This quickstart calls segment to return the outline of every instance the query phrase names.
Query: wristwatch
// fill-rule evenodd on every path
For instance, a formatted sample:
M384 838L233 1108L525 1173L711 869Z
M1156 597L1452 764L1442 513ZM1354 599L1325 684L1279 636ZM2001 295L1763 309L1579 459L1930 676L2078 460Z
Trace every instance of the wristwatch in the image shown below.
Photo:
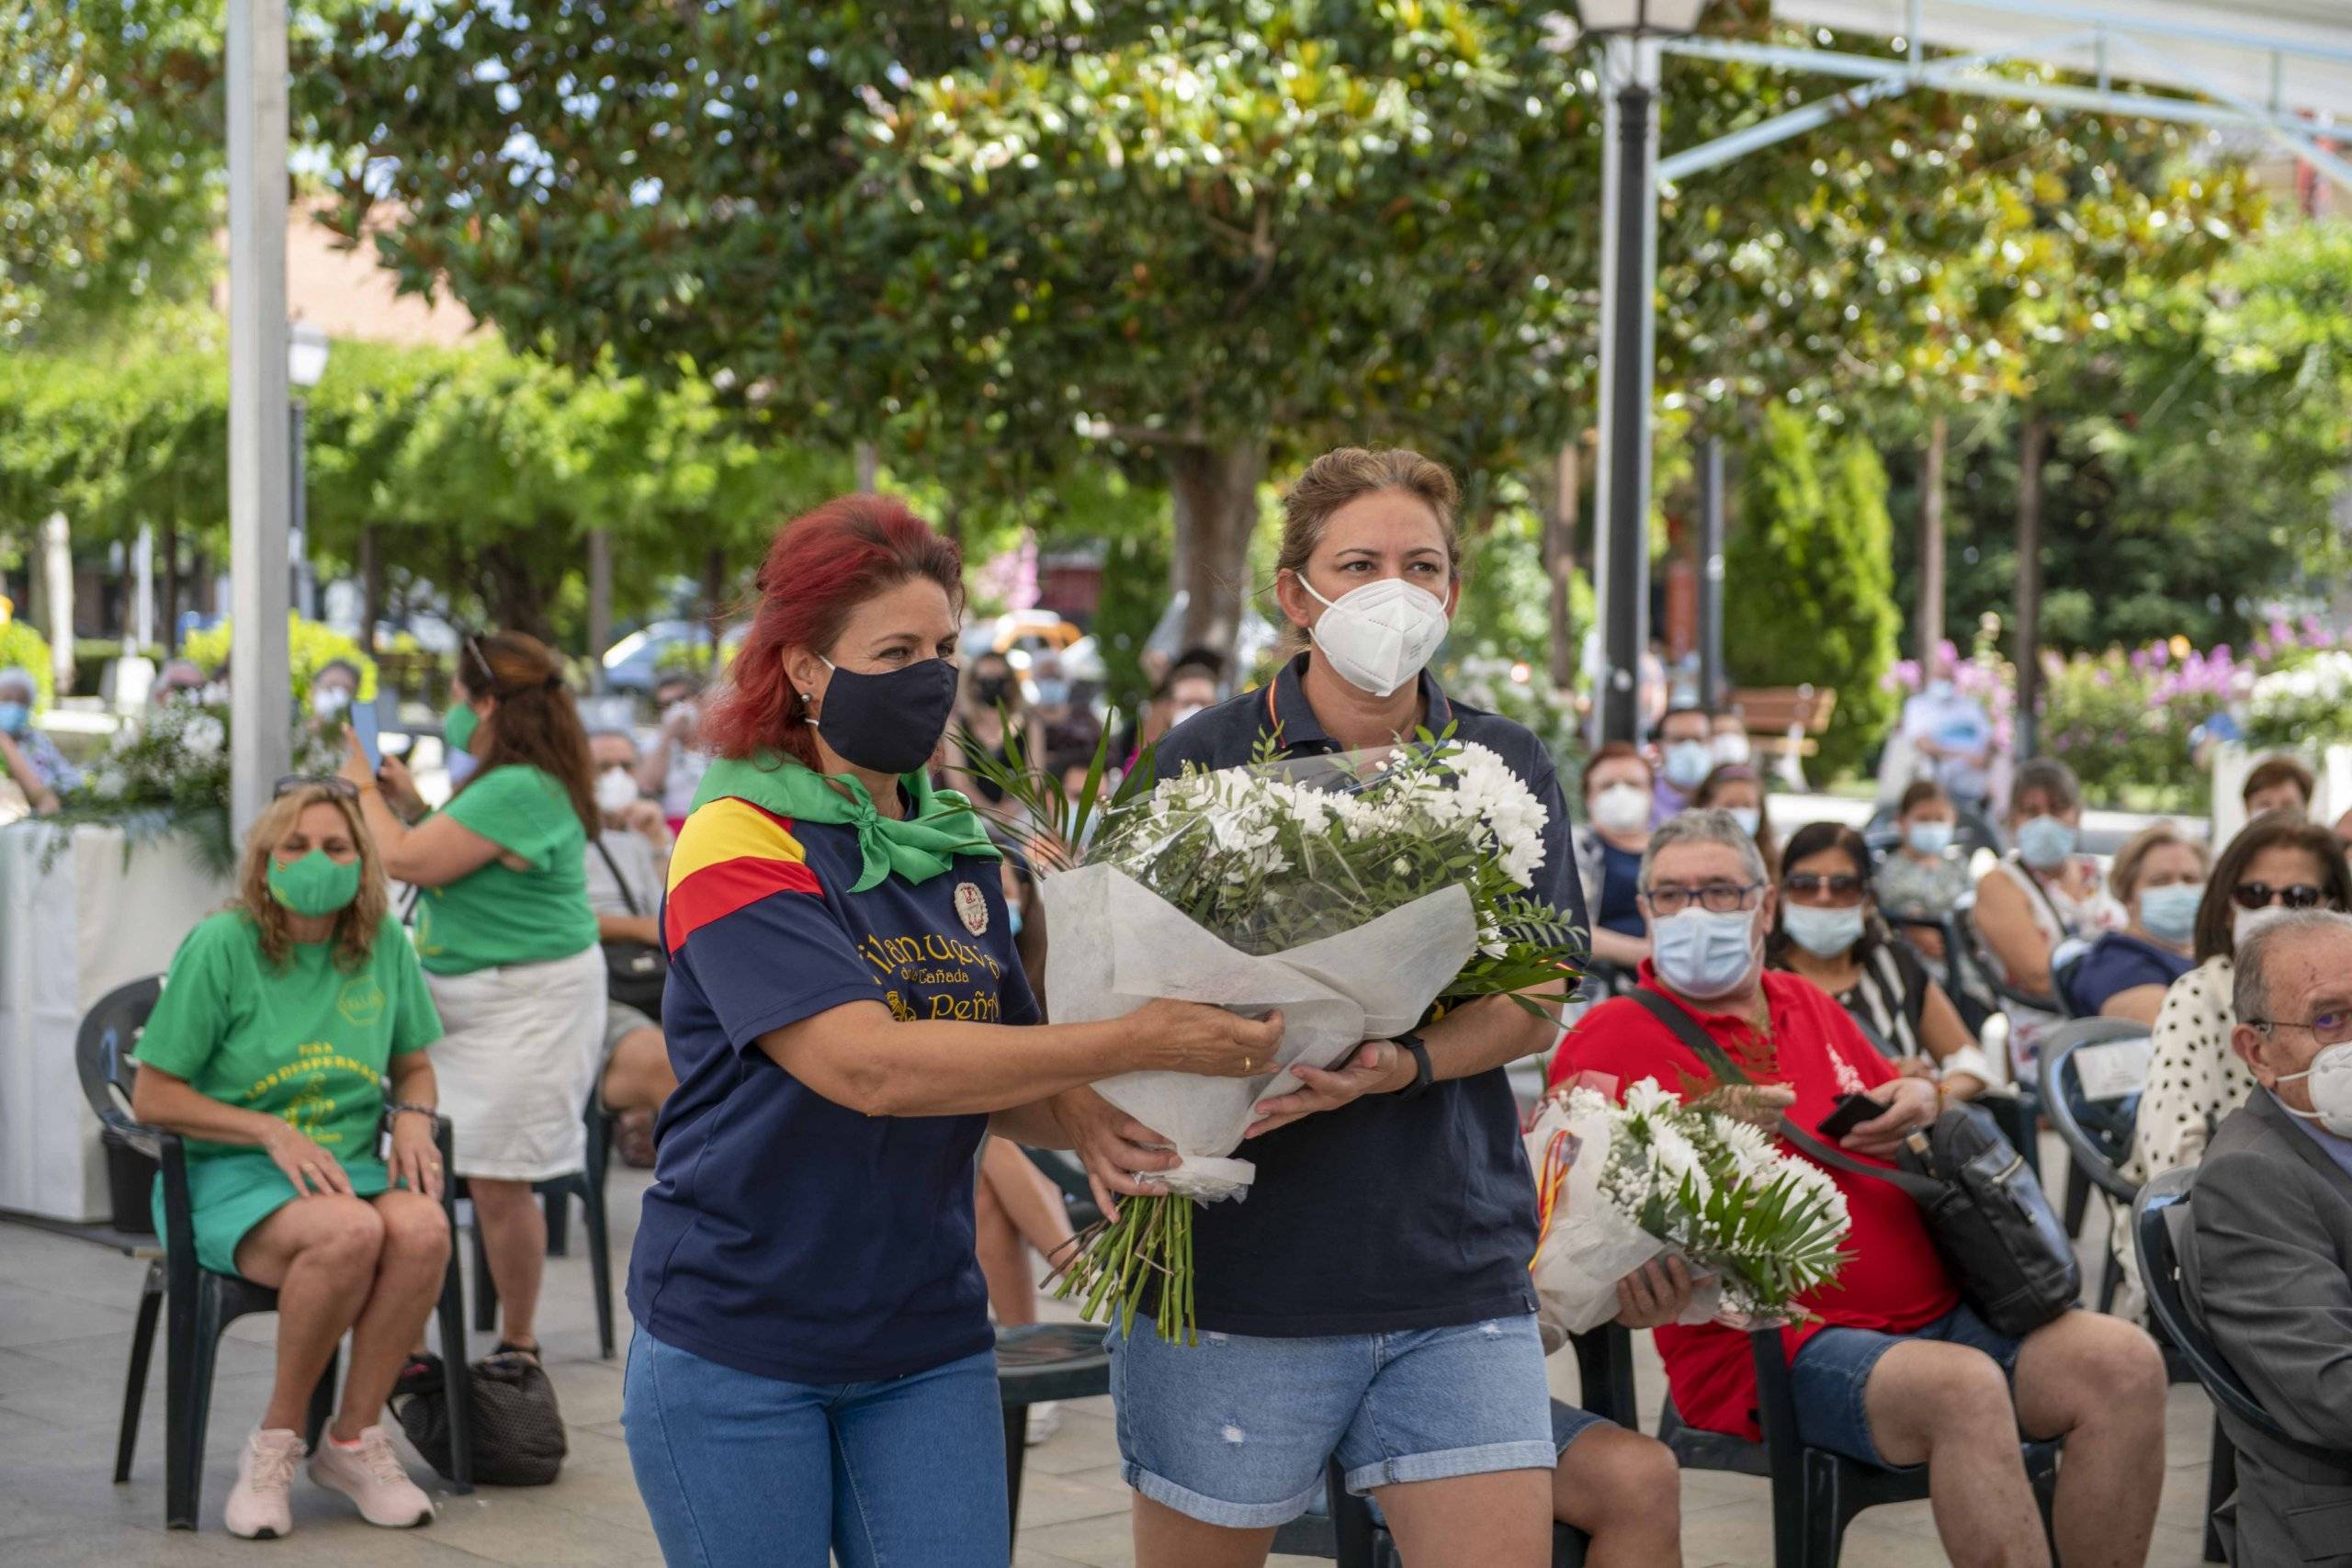
M1415 1077L1411 1084L1397 1092L1400 1098L1408 1100L1418 1098L1433 1083L1433 1068L1427 1046L1419 1035L1408 1032L1396 1037L1392 1043L1409 1052L1415 1061Z

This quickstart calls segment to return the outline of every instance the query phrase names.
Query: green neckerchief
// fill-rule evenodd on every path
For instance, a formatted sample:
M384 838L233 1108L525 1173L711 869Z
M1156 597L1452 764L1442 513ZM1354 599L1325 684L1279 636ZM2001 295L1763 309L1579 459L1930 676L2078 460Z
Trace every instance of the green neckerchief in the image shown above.
M868 891L895 873L911 883L922 883L950 871L955 856L1002 860L966 796L954 791L935 790L922 770L903 775L899 782L913 803L912 812L901 820L880 814L864 784L852 775L825 776L789 758L764 751L751 759L717 759L709 763L694 800L695 808L720 797L738 797L779 816L799 820L854 827L863 861L862 874L850 891Z

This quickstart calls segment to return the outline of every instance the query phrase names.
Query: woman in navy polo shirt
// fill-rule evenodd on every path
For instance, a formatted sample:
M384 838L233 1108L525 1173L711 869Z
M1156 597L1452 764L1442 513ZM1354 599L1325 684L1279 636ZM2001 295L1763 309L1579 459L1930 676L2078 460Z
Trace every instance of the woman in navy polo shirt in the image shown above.
M1114 1343L1113 1393L1142 1568L1261 1563L1276 1528L1308 1507L1335 1453L1350 1490L1378 1497L1407 1562L1533 1565L1549 1562L1555 1459L1583 1421L1555 1434L1527 1268L1535 1246L1535 1200L1505 1065L1550 1047L1559 1026L1498 997L1464 1006L1403 1042L1369 1042L1338 1072L1293 1068L1310 1087L1269 1106L1245 1150L1259 1170L1248 1201L1204 1205L1195 1216L1198 1347L1170 1346L1145 1325ZM1317 459L1287 494L1277 590L1283 610L1312 642L1268 687L1232 699L1182 724L1157 748L1158 771L1246 764L1268 735L1289 755L1385 747L1425 728L1493 749L1549 810L1533 893L1586 928L1563 795L1543 745L1521 726L1448 700L1422 668L1442 640L1459 589L1454 484L1443 467L1410 452L1344 449ZM1122 1191L1118 1156L1080 1126L1080 1144L1097 1177ZM1133 1145L1151 1138L1115 1112L1102 1119Z
M645 1198L628 1293L637 1325L627 1371L625 1421L636 1477L670 1562L722 1565L1003 1564L1009 1539L993 1342L974 1244L974 1156L989 1126L1032 1144L1068 1144L1049 1096L1145 1067L1238 1077L1261 1070L1281 1038L1279 1014L1259 1024L1200 1005L1162 1001L1110 1022L1043 1027L1014 949L993 846L961 795L933 790L926 773L953 705L962 590L960 553L895 500L863 494L833 501L781 530L761 574L762 598L730 681L706 721L715 758L674 848L662 920L672 965L662 1021L679 1084L659 1115L657 1180Z

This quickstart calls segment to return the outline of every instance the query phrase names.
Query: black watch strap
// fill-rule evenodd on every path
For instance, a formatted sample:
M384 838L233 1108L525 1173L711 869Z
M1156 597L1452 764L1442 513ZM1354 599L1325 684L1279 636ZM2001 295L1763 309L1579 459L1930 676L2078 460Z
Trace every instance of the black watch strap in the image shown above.
M1395 1038L1393 1043L1410 1053L1415 1062L1415 1077L1413 1083L1399 1092L1402 1098L1410 1099L1418 1097L1426 1091L1433 1081L1433 1068L1426 1043L1416 1034L1408 1032Z

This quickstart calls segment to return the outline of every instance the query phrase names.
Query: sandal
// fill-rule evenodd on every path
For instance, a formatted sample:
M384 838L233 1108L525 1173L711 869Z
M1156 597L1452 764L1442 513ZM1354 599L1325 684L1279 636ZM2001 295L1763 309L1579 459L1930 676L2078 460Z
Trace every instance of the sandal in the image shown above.
M496 1346L488 1359L492 1359L510 1357L524 1360L536 1367L542 1365L539 1347L523 1347L502 1339Z

